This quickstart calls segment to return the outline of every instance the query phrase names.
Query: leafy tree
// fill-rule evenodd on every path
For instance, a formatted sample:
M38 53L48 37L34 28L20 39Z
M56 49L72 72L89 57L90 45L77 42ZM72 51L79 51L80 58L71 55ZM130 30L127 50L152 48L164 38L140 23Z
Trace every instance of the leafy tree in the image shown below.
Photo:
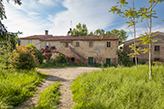
M119 38L119 43L120 43L124 41L128 38L128 35L126 35L126 31L122 30L123 29L120 30L114 29L110 31L108 31L104 32L106 31L102 29L99 29L95 30L95 32L90 32L89 36L90 35L117 35Z
M110 31L107 31L106 33L106 31L102 29L98 29L93 32L92 30L89 34L86 32L88 32L87 28L85 24L81 25L79 22L79 24L75 26L77 27L72 30L72 35L75 36L83 36L83 35L87 36L88 35L88 36L99 35L117 35L119 38L119 43L123 42L124 41L128 38L128 35L126 35L126 31L122 30L123 29L120 30L114 29Z
M127 36L125 31L121 29L121 30L114 29L109 32L108 33L108 34L113 35L117 35L119 38L119 43L123 42L124 41L128 38L128 34Z
M89 34L89 36L93 36L95 34L91 31Z
M20 32L16 33L12 33L7 31L4 25L4 23L3 25L1 21L8 18L6 17L5 12L5 8L2 2L4 1L2 0L0 0L0 42L7 40L10 41L12 48L15 48L17 37L18 34L20 34ZM13 0L14 3L20 5L21 5L21 0ZM8 2L11 0L6 0Z
M149 52L149 79L151 79L152 75L151 58L152 51L151 44L153 41L151 37L152 37L151 29L152 25L152 17L155 18L157 18L157 16L155 16L155 10L153 10L155 6L159 3L163 2L164 0L147 0L147 4L148 3L151 5L148 7L142 7L138 10L135 9L134 4L134 0L132 0L133 4L133 7L128 9L129 10L123 10L122 12L122 10L118 8L118 6L113 6L109 12L112 12L118 14L122 17L125 17L129 19L129 22L126 22L129 24L128 27L133 26L134 26L134 37L135 35L136 36L135 26L137 22L136 19L136 18L140 18L140 22L143 22L144 19L149 19L149 31L147 34L146 31L144 36L143 34L141 39L140 37L141 42L144 44L148 44L149 46L148 50ZM120 8L123 6L126 7L128 4L129 3L125 1L127 0L119 0L119 2L116 2L120 4ZM135 61L136 59L136 54L139 52L136 50L137 46L136 48L136 43L134 42L134 46L133 48L135 57ZM145 52L146 50L147 49L142 50ZM134 39L135 42L135 36ZM137 66L136 67L137 69Z
M112 35L111 31L106 31L106 35Z
M5 8L3 4L3 0L0 0L0 62L5 64L5 67L8 68L10 63L11 57L12 57L11 54L12 50L16 48L17 38L17 34L20 34L20 32L16 33L12 33L7 31L5 27L2 23L1 21L8 18L6 17L5 12ZM18 4L21 5L21 0L12 0L16 3L14 4ZM11 0L5 0L8 2Z
M143 44L148 44L149 46L148 50L149 52L149 81L152 77L152 68L151 66L152 62L151 64L152 58L152 50L151 43L155 42L153 41L155 40L152 40L153 35L152 34L152 30L151 32L152 28L152 18L157 18L159 17L155 16L156 14L155 10L153 10L157 4L163 2L164 0L147 0L147 4L148 3L151 5L148 7L141 7L139 11L141 17L141 21L142 23L144 19L148 19L149 21L149 32L144 34L144 36L143 34L141 39L140 39Z
M134 0L132 0L133 4L133 6L131 7L128 6L128 2L125 1L127 0L120 0L116 3L119 4L120 8L119 9L117 4L117 6L113 6L110 10L109 12L113 12L114 15L114 13L120 15L118 16L124 17L128 19L128 22L125 22L129 24L128 27L129 27L133 26L134 30L134 45L133 43L134 49L133 48L134 52L133 54L135 58L136 70L137 68L137 58L136 54L137 56L136 50L137 52L136 47L136 28L135 30L136 23L138 23L136 20L136 18L139 18L138 12L136 10L134 6ZM123 7L121 6L128 8L128 9L121 8Z
M0 29L2 33L5 32L7 32L7 30L6 30L4 25L2 24L1 20L7 19L6 15L5 14L5 8L2 2L4 1L2 0L0 0L0 26L1 28ZM21 0L13 0L15 4L17 4L21 5L21 3L22 5ZM8 2L11 0L6 0Z
M82 24L82 26L80 22L78 25L75 26L77 27L72 30L72 36L84 36L88 35L88 30L86 24Z
M126 66L130 66L133 65L131 61L130 62L130 58L128 54L129 54L129 51L127 51L127 48L123 47L124 48L120 48L117 52L118 58L118 64Z
M94 34L97 35L105 35L105 30L101 29L96 29L98 30L95 30Z

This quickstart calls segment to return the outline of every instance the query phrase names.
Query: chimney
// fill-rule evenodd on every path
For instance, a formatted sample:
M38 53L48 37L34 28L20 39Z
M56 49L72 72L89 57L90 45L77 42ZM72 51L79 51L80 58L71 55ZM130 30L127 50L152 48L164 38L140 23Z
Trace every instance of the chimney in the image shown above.
M45 34L47 37L48 34L48 30L45 30Z
M68 30L67 36L72 36L72 31L71 27L69 32Z

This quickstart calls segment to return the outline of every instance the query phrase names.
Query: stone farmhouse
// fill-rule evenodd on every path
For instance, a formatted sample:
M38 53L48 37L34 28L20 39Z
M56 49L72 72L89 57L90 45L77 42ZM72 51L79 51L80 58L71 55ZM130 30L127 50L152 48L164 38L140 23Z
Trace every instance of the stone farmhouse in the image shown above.
M117 62L118 57L116 53L118 48L118 39L119 39L116 35L100 36L67 36L56 36L48 35L48 31L46 29L45 34L46 35L37 35L26 37L21 38L21 43L23 43L25 45L31 43L35 44L38 49L41 49L46 47L47 46L54 46L56 47L56 51L58 51L61 53L62 53L71 58L72 61L79 60L81 60L89 64L90 65L92 65L92 63L99 63L103 62L105 64L116 64Z
M157 61L164 62L164 33L160 32L156 32L152 34L156 36L151 37L153 38L152 39L156 40L158 42L153 42L152 45L152 61ZM143 63L148 62L149 55L148 52L144 54L142 53L139 54L141 55L137 55L137 60L139 63ZM119 49L122 47L128 51L132 52L129 47L129 45L134 44L134 39L128 41L126 41L120 44L118 48ZM143 48L148 48L148 45L140 44L139 43L138 47ZM135 62L135 59L131 57L131 61L134 62ZM137 41L138 42L139 42L138 38Z

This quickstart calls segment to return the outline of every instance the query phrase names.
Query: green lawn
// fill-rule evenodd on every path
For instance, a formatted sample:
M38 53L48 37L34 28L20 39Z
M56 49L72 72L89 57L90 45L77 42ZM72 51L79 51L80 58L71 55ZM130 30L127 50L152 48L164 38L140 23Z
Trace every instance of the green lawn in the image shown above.
M7 107L11 107L19 105L21 103L27 99L34 94L35 89L36 91L36 86L47 76L35 70L25 70L7 69L1 69L0 67L0 108Z
M59 106L58 107L60 94L59 90L59 86L60 86L59 82L55 82L54 84L46 89L41 93L39 98L40 100L40 101L37 107L33 108L36 109L57 109Z
M85 73L80 76L74 81L72 87L71 85L73 95L73 99L76 103L76 104L73 109L163 109L164 107L164 66L153 66L153 79L149 82L148 75L148 66L146 65L139 65L137 71L135 67L136 66L130 67L122 67L116 68L112 67L106 70L104 70L94 71L89 73Z

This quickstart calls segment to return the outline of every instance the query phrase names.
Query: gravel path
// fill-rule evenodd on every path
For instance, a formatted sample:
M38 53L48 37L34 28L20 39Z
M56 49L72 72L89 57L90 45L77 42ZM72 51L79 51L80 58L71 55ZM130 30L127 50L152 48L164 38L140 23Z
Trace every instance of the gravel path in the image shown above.
M61 95L60 100L60 108L58 109L72 109L73 105L75 104L72 100L72 95L70 87L72 84L73 80L74 80L81 74L85 72L89 72L93 70L98 70L101 68L87 67L74 67L70 68L57 68L41 69L37 70L45 73L49 73L49 75L45 81L39 86L36 92L35 96L32 97L19 106L14 109L25 109L34 107L38 104L39 100L39 94L49 86L50 86L50 84L56 81L61 81L60 91Z

